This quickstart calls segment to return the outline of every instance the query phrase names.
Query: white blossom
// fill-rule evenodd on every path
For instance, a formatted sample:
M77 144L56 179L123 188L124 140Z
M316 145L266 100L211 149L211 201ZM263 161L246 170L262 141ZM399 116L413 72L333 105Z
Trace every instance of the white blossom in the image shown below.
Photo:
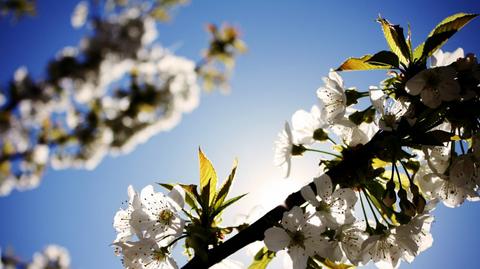
M292 132L287 121L284 128L278 135L278 138L275 144L274 165L278 166L282 168L284 172L284 176L287 177L289 176L291 167L291 162L293 143L293 137Z
M6 98L4 94L0 92L0 107L2 107L6 102Z
M15 71L14 76L14 80L17 84L20 83L26 79L28 75L28 70L25 66L21 66Z
M179 123L183 114L191 111L198 106L200 93L194 62L185 58L177 56L158 45L151 44L157 36L156 26L154 20L137 12L129 12L130 8L121 14L104 18L96 23L94 35L84 39L78 47L68 47L60 51L52 65L55 77L48 81L35 81L29 77L27 69L23 66L15 72L13 85L28 98L22 98L16 108L17 112L11 114L7 126L0 127L0 140L11 145L15 153L29 152L28 161L36 164L22 164L22 169L12 168L13 177L0 176L0 194L5 195L13 189L23 190L33 188L39 184L45 164L50 163L54 169L75 168L94 169L107 154L115 155L129 153L139 144L146 141L159 132L169 130ZM48 151L38 140L38 128L47 122L53 123L63 130L68 138L66 143L54 143ZM151 87L157 96L146 104L136 101L132 105L133 96L132 89L128 88L132 74L136 74L135 81L141 87ZM90 55L97 53L101 56L97 62L83 65L72 65L74 76L58 74L56 64L65 61L90 61L84 57L86 53ZM86 19L88 6L84 1L79 3L72 17L73 24L80 26L82 20ZM124 112L132 106L142 108L133 114ZM88 120L89 108L96 118L93 123ZM122 90L122 95L115 94L117 89ZM124 32L128 35L113 34Z
M460 58L464 58L464 52L462 48L458 48L453 52L445 52L440 49L434 52L431 58L431 67L434 68L434 67L447 66L455 62Z
M406 82L405 90L411 95L415 96L420 94L422 103L431 108L436 108L444 101L452 101L460 98L460 86L456 79L456 70L452 67L449 66L445 67L440 67L424 70L419 73Z
M384 94L382 90L377 87L371 86L369 91L370 95L370 99L379 116L377 125L381 129L386 131L390 131L394 130L398 127L398 123L401 117L405 115L409 109L411 103L405 98L400 97L396 99L390 98Z
M340 137L345 144L351 147L354 147L361 144L363 145L370 141L371 139L379 129L377 125L373 122L368 123L363 121L360 125L357 125L348 119L348 117L344 117L336 122L336 124L331 127L333 133Z
M288 212L284 213L280 227L273 227L266 230L264 242L268 249L276 252L286 248L289 255L292 260L294 269L302 269L306 268L308 257L316 255L325 255L328 247L329 247L327 240L323 239L320 234L323 232L324 228L317 217L308 214L304 214L300 207L294 207Z
M166 245L176 238L182 233L185 222L179 215L184 205L184 200L185 194L182 188L179 186L174 187L170 193L166 196L163 193L155 192L152 185L148 185L142 189L140 196L141 208L134 208L131 214L130 224L134 231L138 231L137 236L141 238L154 238L162 245Z
M322 104L323 114L326 122L330 124L334 124L337 120L342 118L345 112L346 106L346 98L343 80L336 72L330 70L328 77L323 78L325 85L321 87L317 90L317 96Z
M129 269L174 269L178 268L176 262L171 258L170 254L166 248L159 245L155 240L151 239L140 240L142 241L133 242L129 241L125 242L118 242L113 244L119 248L118 250L121 255L123 255L123 262L124 268Z
M357 201L357 197L354 191L348 188L339 188L334 191L331 179L327 174L324 174L313 180L316 190L316 195L311 187L307 185L301 189L301 193L305 200L315 208L321 218L322 221L327 227L335 229L341 225L353 223L355 219L353 215L353 209Z
M398 268L400 260L402 256L403 250L396 241L395 235L389 231L385 234L373 235L364 241L362 245L363 253L363 261L366 262L372 260L378 268L383 269Z
M349 263L355 265L360 265L362 257L362 245L364 241L368 238L368 233L365 232L365 227L364 222L356 222L339 226L335 232L335 237L330 241L331 245L328 257L325 257L334 262Z
M422 252L431 247L433 243L433 238L430 232L431 226L434 220L434 216L428 213L417 215L410 220L410 222L404 225L401 225L395 228L395 236L398 240L398 244L404 249L403 259L410 263Z
M11 193L11 192L16 186L16 180L13 176L0 174L0 196L5 196Z
M26 267L29 269L66 269L70 268L70 257L68 252L65 248L55 245L49 245L40 253L35 253L32 262Z
M71 16L71 24L74 28L78 28L82 27L85 23L88 15L88 2L84 1L80 1L76 6Z
M38 144L34 149L32 155L33 161L38 164L43 165L47 163L49 154L49 149L48 145L44 144Z
M325 128L326 126L325 120L321 110L317 105L312 106L310 113L304 110L299 110L294 113L292 117L292 126L294 135L299 144L311 144L315 142L315 133L317 130Z
M414 216L409 223L397 226L384 231L380 234L376 234L371 236L363 242L362 247L363 252L362 259L364 263L372 260L378 268L385 269L398 268L401 260L411 263L420 253L432 246L433 240L430 230L433 220L433 216L427 213Z
M416 174L414 179L416 183L427 197L431 199L439 199L448 207L459 207L465 200L478 201L480 197L476 190L475 178L473 176L474 171L472 167L468 167L473 164L464 156L453 163L453 168L450 164L450 146L446 147L436 147L424 150L425 157L420 159L420 169ZM448 170L450 166L450 172L445 174Z
M456 185L460 187L464 187L473 183L473 179L475 171L475 166L474 162L470 156L471 155L463 155L456 157L454 157L449 171L449 180Z
M128 198L129 196L127 207L126 209L121 209L116 213L114 217L114 221L113 225L118 234L114 242L125 241L131 240L133 234L140 234L140 231L135 231L135 230L130 223L132 218L131 215L133 211L141 207L141 203L139 195L135 191L131 185L128 188ZM131 221L135 223L135 220Z

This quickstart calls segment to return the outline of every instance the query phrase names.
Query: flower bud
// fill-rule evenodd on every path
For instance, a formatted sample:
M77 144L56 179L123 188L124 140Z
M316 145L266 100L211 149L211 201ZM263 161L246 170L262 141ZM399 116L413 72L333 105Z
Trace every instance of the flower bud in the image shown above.
M326 133L323 129L319 128L320 129L316 129L313 134L313 139L319 141L324 141L328 139L328 133Z
M411 202L406 199L401 199L400 204L400 206L402 213L410 217L412 217L416 215L416 210L415 206Z
M387 188L384 193L382 198L383 202L387 207L391 207L396 201L396 194L394 189L391 189Z
M301 155L306 151L306 148L302 145L294 145L296 144L292 145L292 147L291 152L292 156L296 156Z
M405 191L402 187L398 192L398 195L401 200L408 200L407 198L407 194L406 189Z
M413 199L412 201L416 208L417 213L419 214L423 213L424 209L425 209L426 202L425 198L421 195L417 194L419 195L414 195Z
M410 190L414 196L419 194L419 190L418 186L412 183L411 182L410 189Z

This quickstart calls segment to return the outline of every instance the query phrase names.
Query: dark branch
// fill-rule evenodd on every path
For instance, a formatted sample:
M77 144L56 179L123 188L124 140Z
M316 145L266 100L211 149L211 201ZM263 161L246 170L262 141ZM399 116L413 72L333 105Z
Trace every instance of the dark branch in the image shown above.
M300 206L306 202L299 191L289 194L283 205L279 205L267 213L262 217L248 227L220 245L211 249L207 252L208 260L202 260L198 255L191 259L182 269L191 269L208 268L221 261L250 243L264 239L264 232L282 219L283 213L288 211L295 206ZM336 183L343 187L358 178L357 168L365 167L366 162L367 162L380 151L385 149L379 145L393 134L380 131L365 145L361 145L355 148L347 154L344 154L342 161L326 172L332 179L336 179ZM312 181L309 185L315 191L316 189Z

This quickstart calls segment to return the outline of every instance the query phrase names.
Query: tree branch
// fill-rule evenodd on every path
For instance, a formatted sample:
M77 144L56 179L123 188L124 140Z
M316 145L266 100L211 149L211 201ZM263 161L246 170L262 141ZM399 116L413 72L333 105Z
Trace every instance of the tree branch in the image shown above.
M300 206L306 202L299 190L289 195L283 204L278 206L271 210L251 225L220 245L210 249L207 253L208 260L202 260L198 255L191 259L182 269L191 269L208 268L219 262L252 242L259 241L264 239L264 232L282 219L283 213L288 211L295 206ZM378 131L375 135L367 144L358 146L348 153L343 155L343 160L326 172L332 179L335 178L337 183L341 186L347 185L359 176L356 172L358 167L365 167L366 163L374 156L381 151L386 149L380 146L379 142L384 141L393 135L391 132ZM312 182L308 184L315 193L316 189L314 183Z

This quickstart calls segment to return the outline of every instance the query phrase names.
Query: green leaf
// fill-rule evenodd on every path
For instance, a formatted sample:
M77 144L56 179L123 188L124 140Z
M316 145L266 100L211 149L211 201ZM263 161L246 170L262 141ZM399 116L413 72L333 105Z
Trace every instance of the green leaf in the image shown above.
M214 199L215 208L216 207L220 206L225 200L227 196L233 181L236 171L238 164L238 162L235 158L234 162L233 167L230 174L220 188Z
M435 27L428 36L425 42L416 47L414 51L414 61L424 61L443 45L446 41L473 19L478 16L478 14L458 13L453 15L446 18Z
M211 205L216 192L217 179L217 175L213 166L206 156L203 153L199 147L199 155L200 177L200 188L202 197L207 197L209 201L204 201ZM204 188L207 186L208 184L208 188Z
M371 57L367 62L371 64L380 65L389 65L398 68L399 66L399 57L394 53L390 51L380 51Z
M270 262L272 261L275 256L275 252L271 251L270 251L265 247L261 248L254 257L254 261L253 262L248 268L249 269L265 269Z
M397 67L388 63L380 63L378 57L373 59L377 61L370 62L369 60L373 58L376 55L367 54L369 55L365 55L360 58L352 58L354 57L349 58L342 63L336 70L337 71L343 71L364 70L387 69L393 69Z
M216 216L221 214L223 210L237 201L246 195L248 194L243 194L238 196L237 196L228 200L225 202L220 206L215 208L213 213L212 216L212 217L216 217Z
M199 203L196 198L193 190L198 186L194 185L177 184L161 183L157 183L161 186L167 189L168 190L172 190L175 185L178 185L182 187L185 191L185 202L193 209L197 211L198 207L197 206L197 202Z
M210 181L208 181L207 185L204 186L201 190L201 191L200 195L201 199L200 203L203 209L207 212L209 212L210 206L209 207L211 198L210 193Z
M403 28L398 25L393 25L389 23L386 19L380 17L376 20L381 24L384 36L391 51L398 56L400 62L406 65L410 62L411 56L411 52L409 48L403 32Z

